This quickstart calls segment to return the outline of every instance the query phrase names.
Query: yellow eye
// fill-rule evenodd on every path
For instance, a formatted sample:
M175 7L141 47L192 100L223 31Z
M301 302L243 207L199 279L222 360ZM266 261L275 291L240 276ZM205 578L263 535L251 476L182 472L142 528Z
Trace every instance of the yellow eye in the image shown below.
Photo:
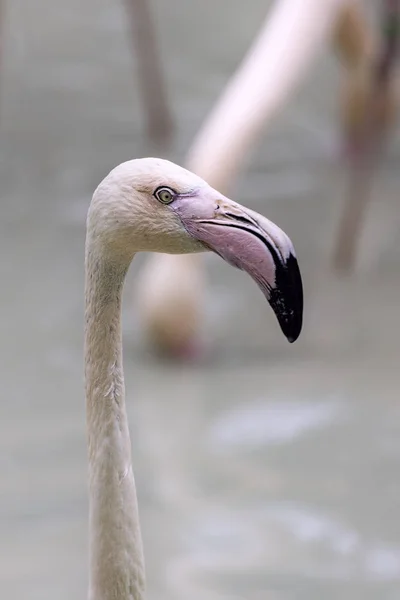
M174 191L167 187L159 187L154 193L155 197L162 203L164 204L168 204L172 202L175 196L176 195Z

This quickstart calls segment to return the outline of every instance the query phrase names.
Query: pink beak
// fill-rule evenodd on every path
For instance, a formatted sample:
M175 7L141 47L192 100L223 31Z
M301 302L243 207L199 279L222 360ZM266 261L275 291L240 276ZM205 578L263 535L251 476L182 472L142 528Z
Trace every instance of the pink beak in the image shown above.
M258 285L274 311L283 332L289 342L294 342L299 336L302 328L303 310L303 293L302 282L295 252L291 241L287 235L273 223L264 217L219 194L212 188L208 186L180 196L170 206L179 217L188 233L207 248L220 256L231 265L247 272Z

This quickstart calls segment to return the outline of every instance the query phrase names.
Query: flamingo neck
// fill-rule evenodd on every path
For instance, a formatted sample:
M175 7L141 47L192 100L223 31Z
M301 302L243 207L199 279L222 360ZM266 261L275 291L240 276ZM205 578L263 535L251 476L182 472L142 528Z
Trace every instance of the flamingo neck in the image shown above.
M85 368L87 427L89 470L89 524L90 570L89 600L140 600L144 599L144 561L136 492L131 460L131 445L125 403L125 391L122 358L121 303L124 280L129 265L119 265L103 258L92 245L88 236L86 252L85 327Z
M227 186L232 184L242 159L261 134L264 123L268 122L284 104L318 55L319 50L331 32L338 13L346 0L281 0L275 3L266 17L259 33L235 74L230 80L223 93L198 133L188 153L187 162L188 168L205 179L215 188L227 193Z

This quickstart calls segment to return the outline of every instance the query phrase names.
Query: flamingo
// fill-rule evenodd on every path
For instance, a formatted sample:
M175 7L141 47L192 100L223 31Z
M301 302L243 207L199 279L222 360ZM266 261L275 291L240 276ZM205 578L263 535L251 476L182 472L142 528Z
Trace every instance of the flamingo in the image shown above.
M255 143L261 134L264 123L270 121L301 79L334 27L338 14L347 0L279 0L266 17L259 33L237 71L228 83L220 98L196 136L186 157L186 167L204 178L213 186L227 193L234 183L242 160L250 146ZM137 282L135 301L147 339L158 350L180 359L195 359L203 350L199 338L204 311L204 299L206 276L202 257L198 255L179 256L158 254L150 256Z
M289 342L294 342L302 332L303 294L301 277L293 245L287 235L269 220L220 194L200 177L173 163L155 158L145 158L124 162L111 171L95 190L87 216L85 259L85 372L89 481L89 533L90 563L89 596L90 600L143 600L145 585L144 558L135 483L132 469L130 436L126 410L122 352L121 307L124 280L130 264L136 253L143 251L177 253L215 252L231 265L247 272L257 284L273 309L283 332Z
M195 138L186 158L187 167L207 180L215 187L227 193L233 185L243 158L251 145L256 143L265 123L269 122L299 82L323 43L331 36L333 47L344 67L344 74L340 99L340 119L346 153L354 153L370 114L370 101L374 86L372 64L378 52L376 37L364 14L362 0L280 0L266 17L260 32L238 70L233 76ZM136 299L147 337L154 347L177 358L193 358L199 355L199 332L203 320L206 277L205 268L201 256L152 255L143 269L137 290ZM368 190L365 189L368 179L363 172L364 188L360 187L352 164L351 181L354 189L345 202L332 259L333 266L351 266ZM397 105L397 89L392 85L386 85L379 91L379 131L383 134L392 125ZM384 0L395 5L400 0Z
M347 146L348 160L348 190L345 198L332 257L332 264L335 269L348 272L355 262L356 245L359 238L363 219L372 188L372 178L384 143L394 124L399 103L399 82L394 69L400 41L400 0L382 0L382 39L379 45L377 36L373 36L364 17L357 4L353 2L346 6L337 25L335 39L337 49L346 69L346 76L341 101L341 115Z

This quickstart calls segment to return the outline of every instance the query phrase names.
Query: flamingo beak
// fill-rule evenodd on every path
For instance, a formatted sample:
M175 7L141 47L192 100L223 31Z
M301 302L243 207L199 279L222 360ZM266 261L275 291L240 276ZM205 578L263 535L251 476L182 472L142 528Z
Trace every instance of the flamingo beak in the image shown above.
M303 312L303 290L301 276L292 242L286 234L272 222L262 216L219 194L211 188L207 188L179 197L171 206L179 217L188 233L207 248L220 256L231 265L248 273L260 288L275 313L283 333L291 344L299 337L302 328Z

